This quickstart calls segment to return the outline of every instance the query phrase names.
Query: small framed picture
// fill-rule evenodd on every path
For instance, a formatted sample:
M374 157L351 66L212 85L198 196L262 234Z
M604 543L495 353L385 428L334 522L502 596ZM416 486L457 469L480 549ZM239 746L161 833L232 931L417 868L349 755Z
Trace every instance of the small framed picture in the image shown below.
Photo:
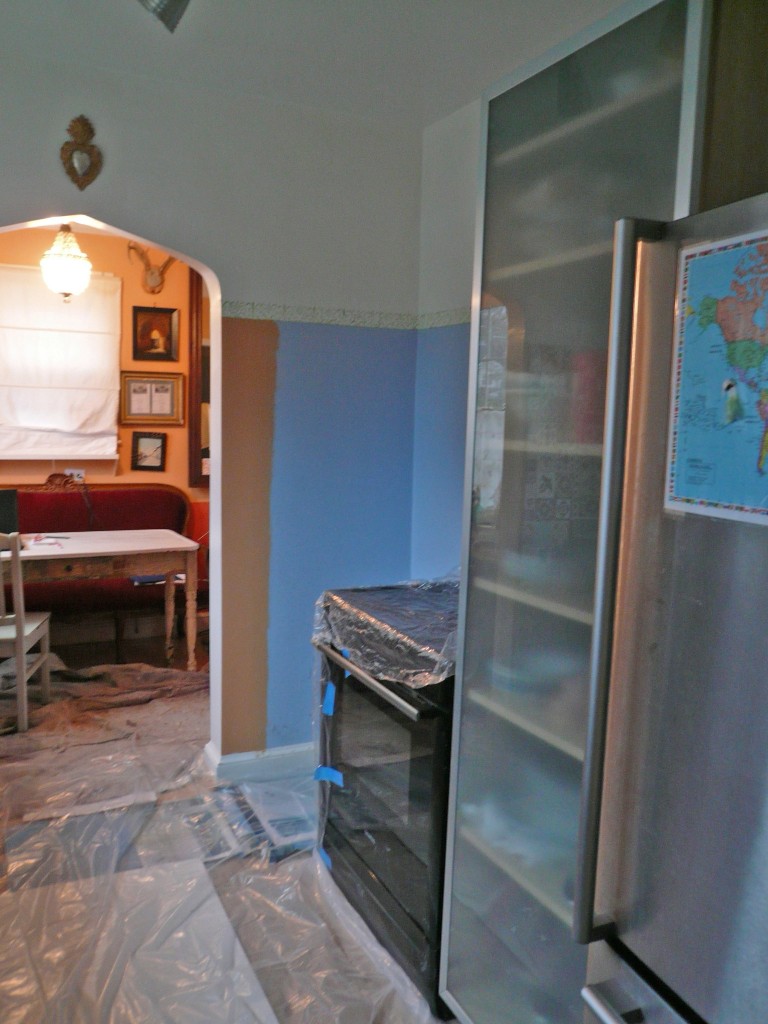
M179 318L179 309L133 306L133 359L140 361L176 361L179 357L178 322Z
M165 468L167 435L163 433L133 431L132 442L131 469L163 472Z
M183 374L169 373L143 374L138 372L124 371L121 375L120 419L122 423L158 423L180 425L184 423L184 413Z

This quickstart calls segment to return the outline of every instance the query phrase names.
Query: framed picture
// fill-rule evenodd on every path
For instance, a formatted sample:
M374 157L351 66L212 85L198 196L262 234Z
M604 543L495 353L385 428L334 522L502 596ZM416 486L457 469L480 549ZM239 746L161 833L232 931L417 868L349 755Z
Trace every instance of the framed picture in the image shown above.
M131 469L163 472L165 468L167 435L163 433L137 431L133 433L132 440Z
M121 372L121 388L120 417L121 423L159 423L181 425L184 421L183 373L166 373L144 374L138 372Z
M179 357L178 323L179 309L133 306L133 359L140 361L176 361Z

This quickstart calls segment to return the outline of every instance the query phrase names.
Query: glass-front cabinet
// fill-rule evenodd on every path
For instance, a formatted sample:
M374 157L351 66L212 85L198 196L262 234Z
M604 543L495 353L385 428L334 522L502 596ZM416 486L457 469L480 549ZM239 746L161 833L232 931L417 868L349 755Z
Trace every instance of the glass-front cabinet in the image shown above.
M614 222L623 215L670 219L674 214L689 9L684 0L636 4L560 58L542 63L488 101L479 305L473 334L476 387L470 401L474 419L471 510L464 555L464 600L454 752L441 992L458 1019L476 1024L579 1024L584 1017L579 993L585 978L586 951L571 936L575 860L590 667Z

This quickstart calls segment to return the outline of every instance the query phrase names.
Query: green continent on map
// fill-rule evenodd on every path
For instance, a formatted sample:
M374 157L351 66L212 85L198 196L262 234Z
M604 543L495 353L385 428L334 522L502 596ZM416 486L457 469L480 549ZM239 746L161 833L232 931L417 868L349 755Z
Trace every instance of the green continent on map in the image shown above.
M716 317L718 300L711 296L706 296L701 300L698 310L698 323L701 328L705 329L716 322Z
M759 369L768 354L768 348L759 342L741 339L743 340L729 342L727 350L727 356L728 362L732 367L746 371Z

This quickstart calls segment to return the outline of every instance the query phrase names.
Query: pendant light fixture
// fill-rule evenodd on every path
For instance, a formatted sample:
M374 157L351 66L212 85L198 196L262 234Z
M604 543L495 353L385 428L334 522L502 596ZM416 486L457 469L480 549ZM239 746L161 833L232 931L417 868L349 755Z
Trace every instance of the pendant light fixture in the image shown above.
M69 302L72 295L79 295L87 288L90 280L92 265L87 256L81 251L76 239L68 224L63 224L58 232L51 248L45 252L40 262L44 282L50 290L63 296L65 302Z
M187 7L189 0L140 0L138 1L158 19L162 22L169 31L173 32L177 26Z

